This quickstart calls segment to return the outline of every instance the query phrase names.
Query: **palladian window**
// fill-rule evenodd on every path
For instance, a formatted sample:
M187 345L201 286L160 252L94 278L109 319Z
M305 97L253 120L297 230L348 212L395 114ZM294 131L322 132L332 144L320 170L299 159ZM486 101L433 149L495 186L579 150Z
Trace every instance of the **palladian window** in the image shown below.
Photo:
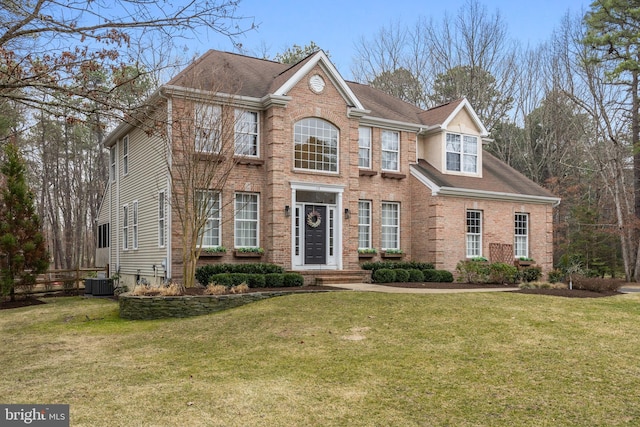
M306 118L296 123L294 127L294 141L295 169L301 169L331 172L338 172L338 129L330 123L324 120L316 118Z

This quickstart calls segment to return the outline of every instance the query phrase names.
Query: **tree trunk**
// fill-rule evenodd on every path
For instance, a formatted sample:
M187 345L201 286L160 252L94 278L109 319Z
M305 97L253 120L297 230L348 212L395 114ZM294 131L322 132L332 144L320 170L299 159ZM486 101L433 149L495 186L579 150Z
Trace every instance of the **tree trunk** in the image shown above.
M636 69L632 74L631 94L632 98L632 107L631 118L632 138L634 173L634 211L635 217L633 222L632 233L635 244L633 248L635 254L634 281L640 281L640 232L637 227L640 223L640 122L639 124L640 105L638 93L638 72Z

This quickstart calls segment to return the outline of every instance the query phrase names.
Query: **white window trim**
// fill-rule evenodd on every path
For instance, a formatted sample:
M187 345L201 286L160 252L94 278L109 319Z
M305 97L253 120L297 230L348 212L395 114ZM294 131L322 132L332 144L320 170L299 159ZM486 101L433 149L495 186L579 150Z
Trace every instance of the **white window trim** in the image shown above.
M398 172L400 171L400 144L401 146L400 137L400 132L398 131L383 129L381 132L380 142L381 150L381 168L383 171ZM397 140L398 146L397 150L384 149L383 136L385 133L389 133L397 135ZM388 169L384 167L383 155L385 152L389 153L393 153L396 155L396 159L397 169Z
M381 250L394 249L400 249L401 247L400 233L401 215L401 207L399 202L383 201L381 204L381 210L380 215L381 223L381 233L380 238ZM382 220L385 208L385 205L395 205L397 208L397 224L393 225L384 225ZM396 234L397 238L396 247L384 247L383 242L383 236L385 227L388 228L392 227L396 229Z
M340 171L340 130L332 123L322 118L318 117L304 117L294 123L294 128L293 132L294 136L293 165L295 171L300 171L325 174L338 175ZM322 121L327 123L333 127L336 131L336 154L335 171L318 169L298 167L296 165L296 157L295 128L297 124L308 119L314 119Z
M483 211L476 209L467 209L465 212L465 252L466 258L472 258L479 257L483 256L483 224L484 220L483 215ZM470 233L469 230L469 223L468 225L469 218L468 216L470 212L474 212L479 214L479 226L480 230L479 233ZM478 253L471 254L470 249L468 243L468 236L478 236Z
M480 173L480 152L482 148L481 145L480 137L476 135L467 134L452 132L444 132L444 170L449 173L474 176L478 176ZM456 135L460 137L460 151L449 151L447 148L447 135ZM447 159L447 153L459 154L460 158L460 170L449 169ZM474 138L476 141L476 150L475 154L465 153L464 148L465 137L468 138ZM468 172L464 170L465 158L471 156L475 158L475 172Z
M129 208L128 204L123 204L122 207L123 216L122 221L122 237L123 241L122 244L122 248L125 252L129 250Z
M222 201L221 199L222 195L220 192L212 190L197 190L196 194L199 193L211 193L210 197L217 197L217 202L218 208L216 212L210 212L205 223L205 228L203 231L200 242L204 242L204 240L206 229L206 224L210 221L218 221L218 245L210 245L200 244L200 248L213 248L221 246L222 238ZM212 214L217 213L216 217Z
M117 167L117 145L113 145L115 146L110 147L109 154L110 152L110 179L112 183L116 181L117 175L118 174Z
M530 230L529 232L530 224L530 216L528 213L520 212L516 212L514 216L514 258L529 257L529 242ZM517 234L518 228L516 227L516 223L518 216L522 216L526 218L526 234ZM518 247L516 239L519 237L523 238L525 243L524 247L525 253L518 253Z
M194 105L194 130L195 134L194 141L194 151L202 153L219 154L222 148L222 108L220 105L199 103ZM207 139L207 144L202 143L203 138L200 133L205 130L209 135Z
M359 168L366 169L372 169L372 127L361 126L358 130L358 164ZM364 166L360 166L360 150L366 149L368 153L368 165ZM361 130L365 130L368 131L368 146L364 146L360 145L361 141L360 134Z
M260 193L246 192L235 192L234 195L234 248L245 247L260 247ZM240 195L251 195L256 197L256 230L256 246L238 245L238 233L237 228L238 220L237 197ZM244 221L249 221L247 220L241 220Z
M358 211L358 241L359 249L370 249L372 246L372 202L369 200L359 200ZM366 227L368 230L368 239L367 246L360 246L360 227ZM368 223L360 223L360 212L361 204L366 204L368 207Z
M260 157L260 113L257 111L245 109L239 109L239 108L235 110L234 140L234 154L239 156L256 157ZM245 154L236 152L238 148L237 141L238 135L249 135L255 137L255 150L256 154ZM238 125L240 122L240 117L246 113L252 113L256 115L256 129L255 133L251 132L242 131L243 129L238 130Z
M161 190L158 194L158 247L163 249L166 245L166 200L165 191Z
M129 173L129 135L125 135L122 140L123 146L123 176L127 176Z
M132 202L132 234L133 240L132 249L137 251L139 243L139 210L138 201L136 200Z

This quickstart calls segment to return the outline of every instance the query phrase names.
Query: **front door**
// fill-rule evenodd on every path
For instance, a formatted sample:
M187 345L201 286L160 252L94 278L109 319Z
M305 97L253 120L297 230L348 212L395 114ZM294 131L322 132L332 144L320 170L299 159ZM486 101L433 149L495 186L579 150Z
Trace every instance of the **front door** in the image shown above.
M318 205L305 205L304 210L304 252L304 264L327 264L327 214L327 210L326 206Z

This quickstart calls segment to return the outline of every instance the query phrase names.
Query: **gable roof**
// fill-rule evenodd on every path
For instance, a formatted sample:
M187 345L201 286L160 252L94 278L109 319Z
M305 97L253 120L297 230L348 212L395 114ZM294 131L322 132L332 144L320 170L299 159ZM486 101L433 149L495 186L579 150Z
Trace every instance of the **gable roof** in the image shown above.
M326 54L321 50L311 54L294 65L222 51L210 50L168 82L166 86L176 86L229 94L236 96L261 99L269 95L283 96L317 65L323 69L343 96L349 106L362 111L365 117L409 124L417 128L434 127L445 127L448 123L462 108L466 108L479 129L486 131L468 101L464 98L444 105L425 110L368 85L344 80Z
M556 205L561 201L550 192L511 167L487 152L483 150L483 174L482 178L461 175L443 174L425 160L420 159L417 164L411 165L411 174L432 190L434 195L442 195L461 196L508 200L517 200L532 203L546 203Z
M487 136L488 132L479 118L466 98L459 99L422 111L419 115L419 120L428 127L430 127L446 129L451 121L454 119L461 110L465 109L470 116L472 120L479 130L481 136Z

